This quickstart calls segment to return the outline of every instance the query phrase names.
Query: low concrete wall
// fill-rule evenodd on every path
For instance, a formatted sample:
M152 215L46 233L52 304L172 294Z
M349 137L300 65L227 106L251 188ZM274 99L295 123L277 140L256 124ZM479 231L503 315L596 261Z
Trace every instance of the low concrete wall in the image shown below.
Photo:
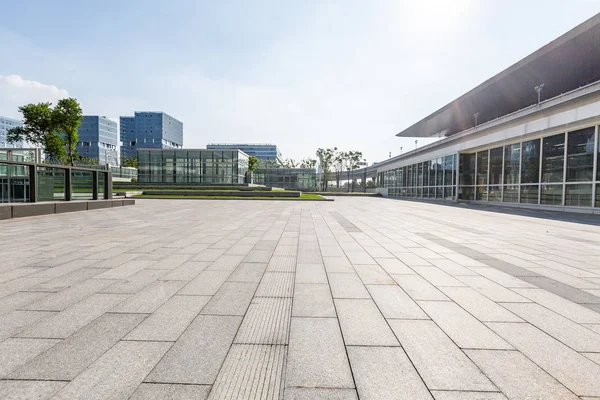
M258 191L216 191L200 190L196 191L174 190L148 190L143 192L144 195L167 196L215 196L238 197L300 197L301 192L295 191L268 191L264 192Z
M73 201L67 202L49 202L9 204L0 204L0 220L41 215L91 210L121 206L127 206L136 204L134 199L121 199L113 200L108 200Z

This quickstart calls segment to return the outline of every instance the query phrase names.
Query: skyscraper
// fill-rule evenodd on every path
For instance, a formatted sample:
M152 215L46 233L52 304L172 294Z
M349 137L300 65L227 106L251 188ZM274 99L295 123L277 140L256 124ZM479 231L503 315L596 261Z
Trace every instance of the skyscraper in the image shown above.
M0 116L0 147L9 147L20 148L27 147L26 143L22 142L10 143L7 142L7 134L9 130L15 127L21 126L23 125L22 121L6 117Z
M133 158L136 154L137 149L152 148L154 149L183 148L183 123L167 114L163 112L135 112L134 117L124 116L120 117L121 153L121 157L126 157Z
M98 164L104 164L117 165L118 161L117 144L118 144L117 135L117 123L103 116L84 116L78 131L78 137L77 149L78 155L98 159Z

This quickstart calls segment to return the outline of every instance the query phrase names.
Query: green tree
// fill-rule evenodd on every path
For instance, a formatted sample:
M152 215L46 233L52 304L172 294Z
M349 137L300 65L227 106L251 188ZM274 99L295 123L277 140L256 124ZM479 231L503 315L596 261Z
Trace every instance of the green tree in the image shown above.
M298 165L298 163L294 160L290 158L288 158L284 161L283 165L284 167L289 168L296 168Z
M53 110L50 103L40 103L36 104L30 104L20 107L19 110L23 115L24 122L23 126L10 129L7 134L7 142L12 143L22 141L26 141L35 146L42 147L48 158L51 162L62 162L65 152L64 144L60 136L55 130L55 126L53 122Z
M124 167L138 168L138 160L137 155L133 157L122 156L124 157L121 158L121 165Z
M345 165L348 175L348 191L350 191L350 172L358 168L359 168L358 163L362 158L362 152L358 151L348 151L345 156ZM354 179L352 179L352 191L354 191Z
M336 185L338 189L340 186L340 179L343 171L345 158L346 153L341 151L336 151L332 165L333 165L336 181Z
M319 161L320 166L322 170L322 175L323 189L326 191L328 187L328 183L330 176L330 169L334 159L336 151L337 151L337 147L332 148L334 149L329 148L325 149L321 148L317 149L316 154Z
M301 166L302 168L315 169L317 162L317 160L316 159L308 158L304 158L301 163Z
M254 156L250 156L248 159L248 170L250 173L255 170L259 167L259 162L258 158Z
M82 110L76 99L72 98L60 99L53 111L52 115L53 124L57 130L63 134L66 147L66 158L67 164L73 166L75 161L77 158L77 152L76 148L78 140L78 129L81 123L83 117Z

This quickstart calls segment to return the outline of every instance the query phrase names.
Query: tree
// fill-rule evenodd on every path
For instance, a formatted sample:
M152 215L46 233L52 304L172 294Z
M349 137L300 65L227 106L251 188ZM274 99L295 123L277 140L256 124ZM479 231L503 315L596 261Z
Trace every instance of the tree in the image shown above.
M66 98L58 101L58 103L54 109L52 115L53 124L57 130L63 133L67 151L66 158L67 164L73 166L75 161L77 158L77 152L76 148L78 140L78 129L81 123L83 117L82 110L76 99L72 98Z
M76 99L67 98L60 100L55 108L51 108L51 103L29 104L18 108L24 119L24 126L10 129L7 135L7 142L12 143L25 140L36 146L42 147L48 161L52 163L67 163L71 165L77 160L76 149L78 139L77 130L82 120L82 111Z
M255 170L259 167L259 162L258 158L254 156L250 156L248 159L248 170L250 173Z
M304 158L301 163L301 168L315 169L317 162L317 160L316 159L308 158Z
M61 162L65 153L64 144L60 136L55 130L55 126L53 120L53 111L51 107L51 103L39 103L37 104L30 104L20 107L19 110L23 115L24 122L23 126L10 129L7 134L7 142L12 143L23 141L28 142L35 146L42 147L48 158L51 162Z
M322 170L323 178L322 177L324 191L326 191L328 187L328 183L329 179L330 169L335 156L335 152L337 151L337 147L332 148L334 149L329 148L325 149L321 148L317 149L316 154L317 158L319 159L319 163Z
M122 156L121 161L121 165L124 167L138 168L138 160L137 155L131 158L126 156Z
M284 167L289 168L296 168L298 165L298 163L294 160L290 158L288 158L284 161L283 165Z
M337 151L336 150L335 155L333 162L333 166L335 174L337 187L338 189L340 186L340 179L343 171L345 158L346 153L341 151Z
M78 164L83 165L99 165L99 159L95 157L79 156L77 156L77 158Z
M345 165L348 175L348 191L350 191L350 172L358 168L359 168L358 163L362 158L362 152L358 151L350 151L346 153L345 160ZM352 192L354 189L354 180L352 180Z

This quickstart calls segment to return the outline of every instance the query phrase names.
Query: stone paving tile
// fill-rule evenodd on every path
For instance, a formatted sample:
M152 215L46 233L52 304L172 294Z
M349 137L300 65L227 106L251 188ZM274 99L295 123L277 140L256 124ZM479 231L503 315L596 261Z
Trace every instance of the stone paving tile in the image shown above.
M412 399L416 400L423 399L433 399L431 395L412 364L401 348L385 347L361 347L349 346L347 350L356 384L357 390L361 399Z
M411 268L418 274L423 277L432 284L437 287L454 287L456 286L461 287L466 286L465 284L440 269L432 266L430 267L415 266Z
M201 262L187 261L182 264L161 277L158 279L163 280L180 280L189 282L190 281L207 268L211 264L208 262Z
M438 391L432 390L431 392L435 400L508 400L502 393L496 392L484 392L462 391Z
M172 297L126 336L125 340L176 341L211 298L210 296L180 296L176 295Z
M529 300L506 288L482 276L461 276L457 278L490 299L496 302L529 302Z
M117 294L95 294L82 301L34 325L29 327L18 334L19 337L45 338L66 338L78 330L126 299L129 295Z
M256 297L292 297L293 295L294 276L295 274L291 272L265 272L256 292Z
M398 346L400 345L373 301L369 299L336 299L335 304L345 344L348 345L371 346Z
M10 372L19 367L46 350L61 341L57 339L34 339L12 338L4 341L0 342L0 378L6 377Z
M296 272L295 283L310 283L314 284L323 283L327 283L327 276L323 264L299 264L296 268Z
M504 349L509 350L513 349L512 347L482 323L460 307L456 303L450 302L437 302L419 301L418 304L433 320L460 348L483 349Z
M124 279L138 272L151 265L154 262L148 261L131 260L133 261L128 261L120 265L101 274L96 276L97 279Z
M523 320L500 305L487 298L472 288L464 287L442 287L441 291L480 321L489 322L523 322Z
M339 257L335 256L333 257L323 257L323 262L324 262L327 273L353 273L355 272L353 267L349 260L345 256Z
M505 304L505 307L540 329L577 351L582 352L596 352L600 353L600 334L594 332L585 327L555 313L537 304L529 303L514 303L510 304Z
M211 296L215 294L232 273L229 271L208 271L204 270L184 287L180 290L179 294L186 295L206 295Z
M213 384L232 343L235 335L240 325L242 318L238 316L223 316L199 315L190 325L178 340L145 379L146 382L191 384L202 384L209 385Z
M414 300L450 301L442 292L419 275L391 275L394 279L403 290Z
M111 312L120 313L152 313L179 290L180 290L186 282L178 281L157 281L135 294L131 296L110 310Z
M234 342L237 344L253 344L286 345L288 344L292 302L292 298L265 298L257 297L252 302L243 320Z
M430 319L417 304L397 285L366 285L367 289L378 307L385 318L402 319Z
M413 270L399 260L395 258L375 258L376 262L389 274L416 274Z
M355 388L341 333L337 320L333 318L299 318L293 317L291 324L286 377L285 382L286 391L291 387L314 388Z
M186 400L190 399L201 400L206 400L212 386L203 385L160 384L142 383L136 390L129 399L132 400Z
M124 314L105 314L81 329L65 340L57 344L10 374L11 378L21 379L56 380L72 380L85 369L121 339L146 317L142 315Z
M351 274L341 273L329 273L328 276L333 298L361 298L368 299L370 296L364 285L356 273Z
M210 392L209 399L248 399L257 398L274 400L282 398L284 388L283 384L284 370L286 360L287 346L275 345L258 345L234 344L229 353Z
M528 398L543 399L579 399L576 395L519 352L511 351L467 350L467 355L473 360L501 391L511 399L524 399Z
M580 396L600 396L600 382L597 378L600 374L600 366L538 329L528 324L500 323L487 323L492 329L535 363L576 394Z
M104 354L86 370L80 374L55 395L55 399L72 399L76 398L95 399L118 398L128 398L136 389L148 373L165 354L172 344L167 342L129 342L123 341L118 343Z
M223 255L209 265L206 269L209 270L218 270L231 271L235 270L240 263L241 263L244 258L243 256L233 255Z
M219 290L202 310L201 314L226 315L244 315L253 297L257 287L257 283L231 282L225 282Z
M384 285L395 284L395 281L377 264L370 264L364 265L354 265L356 271L364 284L371 284L375 285L379 284Z
M406 352L429 389L433 390L478 391L497 391L495 387L453 342L445 335L443 331L431 321L417 320L389 320L390 325Z
M42 292L16 292L6 296L0 298L0 321L2 315L12 312L18 309L21 309L32 303L42 299L47 296L51 296L53 294Z
M336 314L330 290L329 285L325 284L302 284L296 283L294 295L292 315L298 317L331 317L335 318Z
M125 279L119 281L101 291L103 293L128 294L134 294L148 286L169 272L169 270L149 269L144 269L132 275Z
M281 256L275 254L270 260L266 270L269 272L294 272L296 269L296 260L297 260L295 256Z
M600 314L557 295L542 289L512 289L516 292L524 297L541 305L561 315L579 323L595 323L600 324Z
M30 399L43 400L49 399L67 384L67 382L47 381L25 381L21 380L13 381L6 380L4 381L0 381L0 397L4 400L26 400Z
M285 388L284 400L359 400L355 389L339 389L317 388Z
M265 271L267 264L265 263L241 263L236 269L229 277L227 280L230 282L250 282L259 283Z

